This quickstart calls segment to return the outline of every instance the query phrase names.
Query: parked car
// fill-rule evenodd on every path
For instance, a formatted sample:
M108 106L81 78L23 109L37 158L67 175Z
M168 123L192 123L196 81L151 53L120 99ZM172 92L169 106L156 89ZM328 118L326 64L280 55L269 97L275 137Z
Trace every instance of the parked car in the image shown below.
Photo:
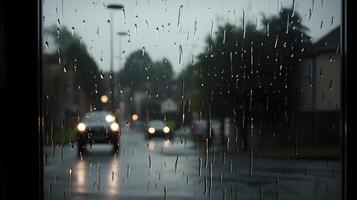
M165 124L164 123L162 120L152 120L148 122L146 126L146 132L145 130L146 136L149 139L153 137L163 137L166 139L172 139L173 135L171 128Z
M113 151L116 152L118 151L118 145L120 138L120 128L113 114L109 112L105 111L94 111L85 113L81 119L80 123L77 124L76 129L76 135L78 146L78 151L83 153L86 149L86 144L104 143L108 143L113 145Z

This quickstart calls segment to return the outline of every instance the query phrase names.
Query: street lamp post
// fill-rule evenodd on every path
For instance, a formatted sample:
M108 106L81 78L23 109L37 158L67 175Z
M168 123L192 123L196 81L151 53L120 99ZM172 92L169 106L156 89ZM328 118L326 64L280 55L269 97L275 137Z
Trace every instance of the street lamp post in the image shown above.
M118 63L119 67L118 67L120 70L120 63L121 57L123 53L122 46L121 37L126 36L129 34L126 32L117 32L117 34L119 37L119 51L120 49L119 55L119 59L120 59ZM120 113L119 114L121 119L123 112L123 110L120 97L120 94L118 94L118 98L119 106Z
M121 39L122 36L126 36L129 34L126 32L117 32L117 34L119 37L119 47L121 51ZM123 52L119 52L121 53Z
M117 4L110 4L106 6L108 7L107 8L111 10L110 29L110 77L111 75L110 80L111 98L111 108L113 112L115 112L114 97L114 79L113 60L113 26L114 22L113 15L113 10L120 10L124 9L124 6Z
M117 32L117 34L119 37L119 47L120 51L119 54L119 58L120 60L123 52L122 51L122 46L121 37L126 36L129 34L126 32ZM120 65L119 63L119 67L120 69Z

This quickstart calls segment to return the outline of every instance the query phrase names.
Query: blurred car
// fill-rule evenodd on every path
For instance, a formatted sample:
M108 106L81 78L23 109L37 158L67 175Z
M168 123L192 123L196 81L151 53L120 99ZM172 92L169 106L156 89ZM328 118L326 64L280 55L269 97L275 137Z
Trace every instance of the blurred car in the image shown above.
M166 139L172 139L173 135L171 128L169 126L165 125L163 121L161 120L152 120L148 122L146 126L146 137L149 139L153 137L163 137Z
M209 131L208 122L207 120L195 120L197 121L193 121L192 126L192 131L193 137L201 141L206 141L204 140L209 139L209 143L210 142L213 140L215 132L213 126ZM210 133L211 131L211 135L210 137Z
M116 152L118 151L118 145L120 137L120 129L119 125L115 119L114 115L112 113L105 111L93 111L85 113L80 122L76 127L76 136L78 145L78 149L79 153L81 152L85 152L86 148L86 144L103 143L109 143L113 145L113 151Z

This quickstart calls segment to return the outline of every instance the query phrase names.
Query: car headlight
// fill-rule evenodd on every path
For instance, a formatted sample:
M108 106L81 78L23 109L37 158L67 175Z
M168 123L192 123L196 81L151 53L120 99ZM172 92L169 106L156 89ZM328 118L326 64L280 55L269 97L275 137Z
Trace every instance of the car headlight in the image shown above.
M114 122L115 118L115 117L111 115L107 115L106 114L105 119L108 123Z
M155 128L151 127L148 129L148 131L150 134L154 134L155 132Z
M137 114L133 114L132 116L132 120L135 121L137 121L139 117L138 116Z
M77 126L77 129L81 132L85 131L86 127L86 125L85 124L81 122L81 124L80 122Z
M164 133L169 133L170 132L170 128L167 126L166 125L163 129Z
M118 131L119 129L119 125L118 124L114 122L115 123L112 123L110 127L112 131Z

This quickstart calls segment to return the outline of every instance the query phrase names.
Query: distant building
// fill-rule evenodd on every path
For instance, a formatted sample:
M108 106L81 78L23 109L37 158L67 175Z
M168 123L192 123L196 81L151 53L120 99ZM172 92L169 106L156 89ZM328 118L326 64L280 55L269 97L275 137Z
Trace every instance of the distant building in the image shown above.
M340 110L341 106L340 98L341 94L340 90L341 84L341 56L339 52L340 27L338 27L319 40L314 46L314 53L303 59L300 72L300 91L298 109L303 112L320 111L331 111Z
M161 102L161 113L172 112L176 112L178 108L178 107L177 103L170 98L167 99Z
M313 53L303 59L301 63L301 67L299 71L299 79L300 89L298 97L297 112L297 118L298 124L296 128L297 133L300 134L300 138L304 138L303 143L307 143L327 145L327 144L338 143L339 133L339 125L341 105L341 74L342 70L340 48L340 27L337 27L329 33L316 42L313 47Z

